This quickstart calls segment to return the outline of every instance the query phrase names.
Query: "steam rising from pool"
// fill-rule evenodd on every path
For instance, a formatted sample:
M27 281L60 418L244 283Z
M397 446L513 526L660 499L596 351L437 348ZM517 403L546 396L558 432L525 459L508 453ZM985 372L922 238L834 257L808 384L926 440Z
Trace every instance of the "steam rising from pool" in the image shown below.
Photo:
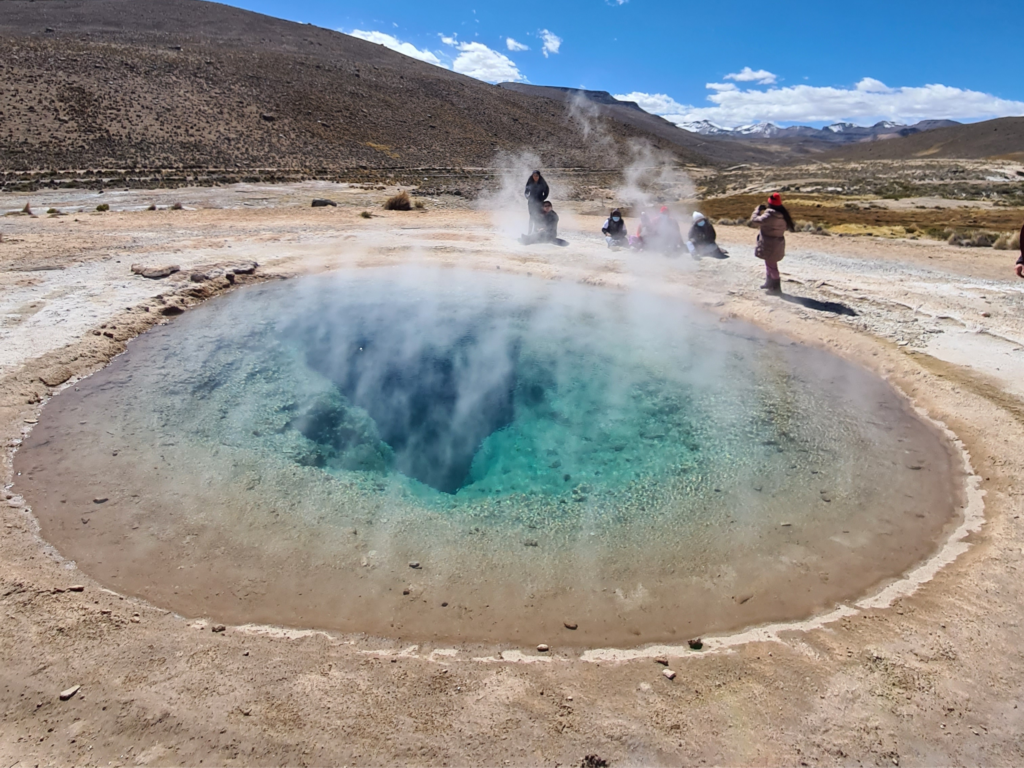
M358 271L250 288L212 302L140 338L110 367L55 400L20 456L28 485L62 498L35 505L48 537L101 577L187 612L210 612L227 619L273 621L404 636L497 640L531 639L574 618L574 642L639 642L795 615L856 593L922 558L952 514L952 470L944 446L882 382L827 354L781 342L740 324L719 322L687 305L640 291L620 292L540 280L448 270L405 268ZM77 524L76 497L86 506L93 494L112 498L85 526Z

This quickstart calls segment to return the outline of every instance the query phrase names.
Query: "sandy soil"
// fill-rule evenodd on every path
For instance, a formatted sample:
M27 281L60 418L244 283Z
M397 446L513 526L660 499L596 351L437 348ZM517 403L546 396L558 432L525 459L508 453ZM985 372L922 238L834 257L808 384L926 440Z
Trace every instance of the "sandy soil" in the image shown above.
M1018 643L1024 598L1020 474L1024 466L1024 281L1014 282L1008 253L925 243L794 235L783 268L785 297L764 297L750 230L725 226L719 236L733 258L699 262L610 254L595 234L600 219L560 208L569 249L522 248L495 234L490 215L457 209L457 201L431 201L427 210L359 218L372 193L320 185L124 194L111 212L0 219L0 427L5 444L0 540L0 750L6 766L42 764L576 764L593 753L616 764L1019 764L1024 758L1024 710L1019 709L1024 663ZM606 286L644 282L855 360L884 377L961 439L976 473L965 512L970 524L984 493L984 524L915 576L917 589L896 589L802 624L707 639L700 653L681 647L574 652L552 644L547 654L531 648L407 647L368 638L245 626L216 627L117 594L86 578L39 539L31 511L11 489L12 453L37 418L41 403L53 389L99 367L140 331L233 284L225 278L190 282L193 267L249 260L261 263L255 276L236 276L234 284L322 270L414 261L526 272ZM33 209L94 210L97 196L59 197L33 196ZM179 265L183 271L165 280L148 280L128 272L134 262ZM309 198L325 194L342 202L338 208L309 209ZM161 206L179 201L196 210L143 210L154 200ZM677 676L668 681L657 658L664 655ZM6 198L0 210L18 210L24 199ZM81 685L66 702L58 694Z

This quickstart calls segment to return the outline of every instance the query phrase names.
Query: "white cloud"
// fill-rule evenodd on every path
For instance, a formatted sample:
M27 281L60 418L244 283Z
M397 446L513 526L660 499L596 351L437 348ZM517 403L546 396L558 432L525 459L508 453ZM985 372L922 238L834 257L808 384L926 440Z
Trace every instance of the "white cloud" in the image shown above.
M409 43L401 41L392 35L378 31L366 31L356 29L347 34L377 44L381 44L390 49L419 60L438 66L444 66L439 58L433 53L426 49L421 50Z
M489 82L498 82L521 81L525 80L512 60L500 53L491 49L482 43L473 42L458 44L457 48L460 52L453 64L454 71L471 77Z
M710 106L699 107L681 104L665 94L650 94L639 92L615 96L621 100L635 101L644 109L677 123L705 120L730 127L762 121L803 123L847 121L869 124L883 119L903 123L939 118L971 120L1011 115L1024 115L1024 102L1002 99L990 94L938 84L892 88L873 78L865 78L852 87L844 88L798 85L764 90L750 89L721 89L718 84L708 84Z
M708 89L720 92L725 91L733 91L738 90L738 86L732 83L707 83L705 87Z
M442 33L439 33L439 36L442 42L447 45L453 46L457 45L457 41L456 36L447 36Z
M777 76L766 70L760 70L754 71L748 66L742 69L739 73L727 74L724 79L740 82L755 82L763 85L774 84L777 80Z
M510 37L506 38L506 44L509 51L525 51L529 50L529 46L519 42Z
M563 39L546 29L542 29L539 33L543 41L542 52L546 58L551 54L558 54Z

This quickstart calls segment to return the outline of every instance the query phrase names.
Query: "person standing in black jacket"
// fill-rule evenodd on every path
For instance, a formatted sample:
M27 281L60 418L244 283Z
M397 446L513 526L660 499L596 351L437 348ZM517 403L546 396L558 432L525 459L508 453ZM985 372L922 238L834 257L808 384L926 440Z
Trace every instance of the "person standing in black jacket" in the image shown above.
M525 195L527 199L530 222L529 223L529 234L533 234L536 230L540 221L543 203L548 197L550 191L547 183L542 176L539 170L535 170L528 179L525 190Z

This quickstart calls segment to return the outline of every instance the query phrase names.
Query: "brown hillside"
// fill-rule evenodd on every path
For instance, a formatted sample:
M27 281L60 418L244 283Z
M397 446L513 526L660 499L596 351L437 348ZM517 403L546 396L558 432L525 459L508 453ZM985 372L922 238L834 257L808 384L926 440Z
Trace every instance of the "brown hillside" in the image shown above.
M975 159L998 158L1024 160L1024 117L1006 117L978 123L941 128L908 136L853 145L817 155L815 159L823 162L850 160L856 161L926 159Z
M771 150L737 142L729 139L710 138L684 130L662 117L648 113L631 102L627 103L616 101L610 94L600 93L605 99L600 101L585 96L594 93L575 89L533 85L521 83L502 83L500 87L523 94L548 98L568 104L583 94L589 109L601 116L650 134L685 150L698 153L710 161L721 164L773 162L776 158Z
M329 30L289 22L201 0L0 0L0 165L5 172L94 168L290 169L317 175L339 175L353 169L398 169L488 166L500 151L534 150L548 168L614 168L617 156L585 142L578 125L568 120L568 105L550 99L512 92L412 59L379 46ZM601 117L606 132L617 143L641 138L672 153L680 162L707 164L704 154L637 127ZM718 153L713 162L731 161Z

